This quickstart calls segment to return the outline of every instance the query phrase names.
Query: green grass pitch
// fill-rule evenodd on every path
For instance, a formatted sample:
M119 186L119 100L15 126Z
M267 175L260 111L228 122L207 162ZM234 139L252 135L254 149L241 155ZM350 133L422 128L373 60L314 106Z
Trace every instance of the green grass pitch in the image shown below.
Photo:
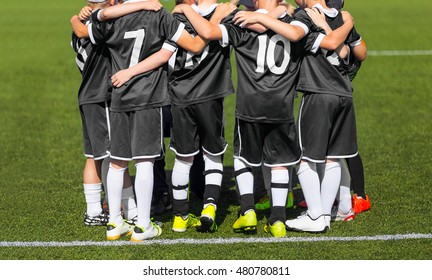
M142 259L262 259L309 260L313 259L334 260L381 260L432 259L432 241L430 237L421 239L307 242L208 244L158 244L138 246L9 247L6 242L42 242L105 241L105 229L101 227L84 227L83 222L85 203L81 182L84 160L81 141L81 124L77 104L77 92L80 81L80 75L74 61L75 56L70 44L70 17L84 5L85 1L24 0L3 2L0 20L0 223L0 260L66 260L108 259L119 260ZM363 36L371 55L367 59L354 82L354 96L357 118L359 148L365 167L366 192L372 199L372 210L358 215L352 223L335 223L327 234L311 236L305 233L288 233L286 238L337 237L392 236L410 234L430 234L432 230L431 216L432 148L432 78L432 43L428 13L432 10L432 1L401 1L347 0L346 8L354 16L357 29ZM251 237L233 234L231 227L238 209L233 181L227 178L224 187L218 232L201 234L189 229L185 234L176 234L170 231L170 216L159 217L167 222L161 239L175 240L180 238L201 239L221 238L226 239ZM232 133L235 95L226 99L227 139L230 146L224 161L227 170L232 170ZM263 228L266 218L261 213L256 238L266 238ZM172 170L173 154L169 151L167 157L167 170ZM427 50L422 56L407 52L412 50ZM397 55L387 56L381 52L389 50L397 51ZM199 214L199 201L193 200L195 214ZM297 210L288 212L288 217L296 217ZM171 10L173 1L162 3Z

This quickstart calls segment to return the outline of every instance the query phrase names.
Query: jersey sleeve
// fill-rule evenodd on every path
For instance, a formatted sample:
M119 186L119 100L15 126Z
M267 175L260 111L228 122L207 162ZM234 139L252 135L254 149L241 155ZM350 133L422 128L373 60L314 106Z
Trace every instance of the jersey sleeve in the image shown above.
M361 44L361 40L362 40L361 36L356 30L354 26L353 28L349 34L348 35L346 41L346 43L350 45L350 47L354 47Z
M326 35L320 32L311 32L302 39L302 44L304 45L304 49L312 53L316 53L319 51L320 47L320 45L325 36Z
M292 25L301 27L304 30L305 34L308 34L314 25L312 21L305 11L304 10L305 9L300 9L297 9L293 17L293 20L289 23Z
M113 22L112 20L108 21L103 21L103 22L99 20L99 14L102 10L98 10L94 12L93 12L90 19L90 24L88 25L89 37L91 41L93 44L97 44L101 42L104 42L107 37L113 32Z
M238 46L241 42L245 40L244 36L247 34L247 33L244 28L239 27L239 26L234 24L234 20L233 19L235 15L239 10L237 9L230 14L222 20L220 24L218 25L221 30L222 34L222 37L220 41L219 40L221 47L225 47L229 45Z
M165 38L170 40L174 42L177 42L181 35L183 30L185 29L185 25L178 20L174 18L172 14L170 13L165 9L161 9L160 12L161 19L159 27L160 29L160 34Z

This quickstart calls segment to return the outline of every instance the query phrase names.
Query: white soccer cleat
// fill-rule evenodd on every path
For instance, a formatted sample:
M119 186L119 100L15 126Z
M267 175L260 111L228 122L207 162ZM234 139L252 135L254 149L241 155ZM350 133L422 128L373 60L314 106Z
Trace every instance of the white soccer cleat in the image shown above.
M107 240L111 241L116 240L123 236L127 236L131 235L133 227L125 222L123 220L123 224L120 226L115 225L117 224L112 223L108 223L107 225L107 229L106 233L107 237Z
M331 221L341 221L346 222L354 220L355 214L353 210L354 209L350 209L348 213L346 214L341 213L336 207L333 207L332 210L331 217Z
M153 238L161 235L162 234L162 230L160 226L153 222L152 221L152 226L150 230L144 230L144 228L139 226L135 226L135 227L132 234L131 239L132 242L140 242L144 240Z
M285 223L287 227L288 230L304 232L319 233L324 233L329 228L326 224L326 220L324 215L322 215L315 219L312 219L307 212L306 213L296 218L297 219L287 220Z

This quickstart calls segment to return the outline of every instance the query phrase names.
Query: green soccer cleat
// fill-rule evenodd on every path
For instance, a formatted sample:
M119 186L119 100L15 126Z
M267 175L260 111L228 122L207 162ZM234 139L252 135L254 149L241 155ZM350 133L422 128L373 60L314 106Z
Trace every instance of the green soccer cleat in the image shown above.
M277 238L286 236L286 227L284 223L280 221L276 221L272 226L270 223L266 223L265 227L264 225L264 230L266 233L270 233L273 237L277 237Z
M182 216L174 216L173 227L172 225L172 230L176 232L184 232L190 227L195 227L200 226L200 221L196 216L192 214L188 214L188 215L185 220Z
M197 229L200 231L205 232L213 232L217 230L217 225L215 221L216 215L216 206L212 204L209 204L202 210L200 220L200 225Z
M269 195L267 195L262 198L261 198L259 202L255 204L256 211L257 210L262 211L269 210L271 207L271 203ZM286 208L292 208L294 205L294 195L292 191L289 191L288 194L287 199Z
M250 210L244 215L240 214L239 218L237 219L233 225L234 232L238 233L240 232L249 233L256 232L257 222L256 213L254 210Z

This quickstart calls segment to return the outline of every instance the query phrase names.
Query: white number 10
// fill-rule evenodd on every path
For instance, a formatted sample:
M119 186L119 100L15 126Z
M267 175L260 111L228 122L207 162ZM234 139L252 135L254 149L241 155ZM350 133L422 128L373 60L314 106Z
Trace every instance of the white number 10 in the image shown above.
M275 34L270 38L269 43L267 49L267 43L268 35L262 35L258 36L259 46L258 54L257 59L257 67L255 71L259 73L264 73L265 60L267 60L267 66L271 72L277 75L284 73L288 65L290 60L290 56L291 46L289 40L279 34ZM282 62L280 66L276 66L275 57L275 50L277 42L282 42L284 47L283 58Z

